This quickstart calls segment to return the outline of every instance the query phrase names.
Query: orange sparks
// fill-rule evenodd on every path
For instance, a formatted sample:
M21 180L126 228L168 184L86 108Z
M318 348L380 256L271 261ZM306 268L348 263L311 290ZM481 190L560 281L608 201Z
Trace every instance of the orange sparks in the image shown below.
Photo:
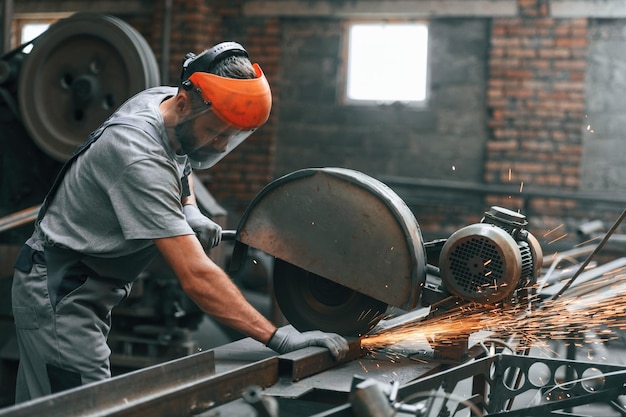
M549 242L547 243L550 244L555 243L557 241L562 239L568 235L567 233L564 234L556 238Z
M602 238L601 236L597 236L586 241L574 245L575 248L585 246L595 241L597 241L601 239Z
M560 225L546 232L543 236L544 237L546 237L555 231L559 229L564 226L564 224L560 224Z
M503 339L516 338L525 346L548 347L550 341L561 341L573 343L580 346L604 342L616 337L615 330L626 330L626 294L626 288L626 267L620 267L597 278L573 287L556 300L550 299L538 302L539 308L531 310L526 303L511 307L488 307L475 304L466 304L454 310L390 328L376 334L366 335L361 342L361 346L372 351L387 348L392 349L396 344L419 346L427 344L432 347L443 346L466 342L469 335L481 331L488 331Z

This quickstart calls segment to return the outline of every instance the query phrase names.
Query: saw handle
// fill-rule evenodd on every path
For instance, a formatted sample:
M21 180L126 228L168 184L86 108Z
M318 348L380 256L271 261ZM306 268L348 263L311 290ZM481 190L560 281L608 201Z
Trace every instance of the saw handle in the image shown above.
M237 231L235 230L222 230L221 239L223 241L233 241L235 240Z

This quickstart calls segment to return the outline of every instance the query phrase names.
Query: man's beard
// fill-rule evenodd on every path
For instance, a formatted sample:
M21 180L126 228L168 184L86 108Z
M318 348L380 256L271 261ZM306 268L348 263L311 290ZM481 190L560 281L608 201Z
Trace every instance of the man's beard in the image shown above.
M199 145L193 131L194 121L193 119L179 123L175 126L174 131L175 136L180 145L180 149L176 153L180 155L187 155L190 160L202 164L210 163L211 160L215 159L215 162L220 159L221 152L215 149L211 146L199 146Z
M194 151L196 145L195 137L193 131L193 124L194 120L192 119L177 124L175 127L174 132L176 138L179 143L181 148L179 154L188 154Z

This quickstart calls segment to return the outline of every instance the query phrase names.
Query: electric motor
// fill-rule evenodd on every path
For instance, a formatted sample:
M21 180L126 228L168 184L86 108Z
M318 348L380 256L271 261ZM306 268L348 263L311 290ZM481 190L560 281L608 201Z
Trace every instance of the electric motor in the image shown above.
M454 233L448 238L441 251L439 262L441 279L444 287L451 293L467 301L485 304L497 303L511 296L517 289L529 287L534 284L543 261L542 251L538 241L526 228L528 223L525 216L505 208L494 206L486 213L480 223L467 226Z

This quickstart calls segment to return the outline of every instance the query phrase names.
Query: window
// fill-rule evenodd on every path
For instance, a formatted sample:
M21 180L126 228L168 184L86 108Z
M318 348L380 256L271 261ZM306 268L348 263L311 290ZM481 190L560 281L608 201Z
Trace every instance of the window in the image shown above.
M385 23L371 23L369 24L352 24L349 29L346 98L348 102L389 103L398 101L414 104L423 103L426 98L427 72L428 28L422 23L391 24Z
M20 40L20 44L22 44L32 40L47 30L50 25L47 23L26 23L21 27ZM28 53L32 49L32 45L30 45L24 48L24 52Z
M29 23L22 26L21 33L21 42L24 43L29 41L35 38L48 29L49 25L48 23Z

